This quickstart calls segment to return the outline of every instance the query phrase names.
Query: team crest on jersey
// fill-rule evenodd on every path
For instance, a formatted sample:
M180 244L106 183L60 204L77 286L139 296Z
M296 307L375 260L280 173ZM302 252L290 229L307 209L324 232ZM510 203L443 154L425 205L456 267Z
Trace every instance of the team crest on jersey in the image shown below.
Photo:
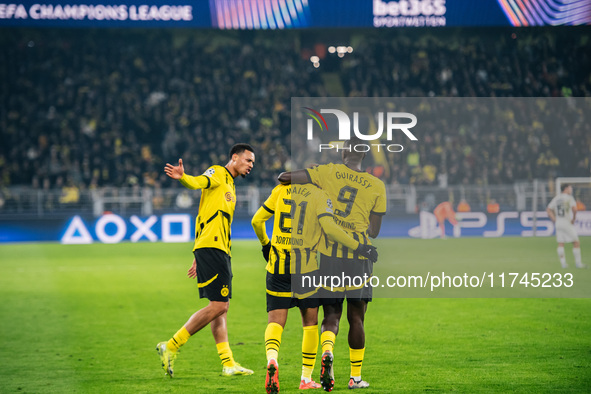
M221 290L221 296L226 297L228 296L229 292L229 291L228 287L224 286Z
M215 172L214 168L210 168L206 170L206 171L202 174L209 177L211 177Z
M331 199L327 199L327 208L328 206L327 210L326 208L327 212L333 213L333 207Z
M230 202L230 201L234 202L235 201L234 197L231 192L227 192L226 191L225 196L226 201Z

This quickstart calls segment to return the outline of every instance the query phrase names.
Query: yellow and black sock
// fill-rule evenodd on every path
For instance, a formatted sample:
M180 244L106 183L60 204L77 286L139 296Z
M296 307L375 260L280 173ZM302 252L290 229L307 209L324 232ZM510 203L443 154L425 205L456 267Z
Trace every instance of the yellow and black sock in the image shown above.
M310 326L303 327L302 352L302 378L308 381L310 380L314 369L318 347L318 325Z
M281 343L281 339L283 328L280 324L276 323L269 323L265 331L265 345L267 361L273 359L277 360L279 348Z
M333 351L335 343L336 334L330 331L323 331L321 335L321 339L322 353L326 352L327 351L333 352Z
M230 368L235 366L235 362L233 358L233 355L228 342L223 342L221 343L217 343L216 346L222 365L222 366L226 367L230 367Z
M179 348L186 343L191 336L191 334L187 331L185 327L184 326L176 332L174 335L167 343L167 349L173 351L177 352Z
M350 348L350 352L351 376L357 381L361 379L361 371L364 355L365 348L360 349L356 349Z

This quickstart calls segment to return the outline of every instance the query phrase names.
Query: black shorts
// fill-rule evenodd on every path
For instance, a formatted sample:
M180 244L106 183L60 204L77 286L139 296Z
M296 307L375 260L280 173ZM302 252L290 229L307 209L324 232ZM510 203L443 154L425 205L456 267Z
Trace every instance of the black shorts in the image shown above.
M267 302L267 312L279 309L289 309L295 307L299 307L300 309L317 308L320 304L319 299L311 297L301 298L292 297L291 274L272 274L267 271L266 278L266 286L267 292L266 296Z
M319 274L323 281L323 287L319 289L318 294L321 305L329 305L343 302L345 298L352 301L359 301L372 302L373 289L369 281L373 272L373 263L365 259L355 259L337 258L328 256L321 254Z
M232 295L232 288L231 284L232 280L231 260L229 255L220 249L214 248L200 248L193 251L196 260L197 274L197 279L200 298L206 298L212 301L228 302Z

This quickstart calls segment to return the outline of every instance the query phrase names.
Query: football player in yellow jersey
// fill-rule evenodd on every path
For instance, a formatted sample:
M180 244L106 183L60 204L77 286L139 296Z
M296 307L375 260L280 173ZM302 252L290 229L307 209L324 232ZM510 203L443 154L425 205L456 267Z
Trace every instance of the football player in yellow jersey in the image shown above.
M299 389L312 389L322 387L310 378L314 368L318 343L318 298L311 297L316 289L293 285L301 275L314 275L318 268L316 249L323 231L329 239L334 239L361 254L377 261L377 252L373 246L361 244L348 235L334 222L331 202L326 193L312 184L306 185L278 185L254 216L252 220L252 225L263 247L263 255L267 262L267 277L266 281L268 324L265 333L265 345L267 357L267 373L265 385L267 393L275 393L279 391L278 371L278 352L289 309L297 305L301 312L303 327L302 354L302 373ZM274 214L274 223L271 241L267 236L265 222Z
M179 348L194 334L209 324L212 332L223 367L222 372L223 376L242 375L249 375L254 372L235 362L229 346L226 321L232 287L231 282L232 278L230 249L231 245L231 225L235 208L236 198L234 178L239 176L245 177L252 170L255 160L253 148L249 144L240 143L233 146L230 151L230 160L225 166L213 165L200 176L192 176L185 173L182 158L176 166L166 163L165 172L169 177L180 181L182 185L189 189L202 189L202 193L196 223L196 232L193 252L195 257L188 273L189 278L197 278L200 298L208 298L208 305L194 313L178 332L167 342L160 342L157 347L165 373L172 378L174 362Z
M368 236L374 238L378 236L381 227L382 217L386 212L387 202L386 192L384 183L376 177L361 170L361 165L365 153L355 151L354 146L364 142L356 138L344 142L342 153L343 164L327 164L308 169L280 174L279 179L282 183L302 184L313 183L326 191L334 204L334 216L337 224L361 243L369 244ZM368 304L372 299L372 288L367 284L359 288L344 288L330 294L322 300L324 312L321 340L323 351L320 383L326 391L331 391L334 386L333 361L333 349L342 314L344 297L347 297L347 316L350 328L348 338L350 350L351 371L348 387L352 389L369 387L369 383L361 379L361 370L365 349L364 319ZM320 263L321 275L327 274L339 276L345 274L351 277L359 276L370 278L373 271L373 264L345 245L327 239L318 247L321 254Z

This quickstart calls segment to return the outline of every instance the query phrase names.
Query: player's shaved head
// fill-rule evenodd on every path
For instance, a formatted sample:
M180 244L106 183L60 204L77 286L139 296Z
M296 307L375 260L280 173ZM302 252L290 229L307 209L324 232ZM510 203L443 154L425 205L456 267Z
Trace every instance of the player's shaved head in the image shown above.
M362 140L355 136L350 139L345 141L343 145L344 148L342 152L342 159L345 164L358 164L360 165L366 154L365 152L359 152L354 149L355 145L363 144Z

